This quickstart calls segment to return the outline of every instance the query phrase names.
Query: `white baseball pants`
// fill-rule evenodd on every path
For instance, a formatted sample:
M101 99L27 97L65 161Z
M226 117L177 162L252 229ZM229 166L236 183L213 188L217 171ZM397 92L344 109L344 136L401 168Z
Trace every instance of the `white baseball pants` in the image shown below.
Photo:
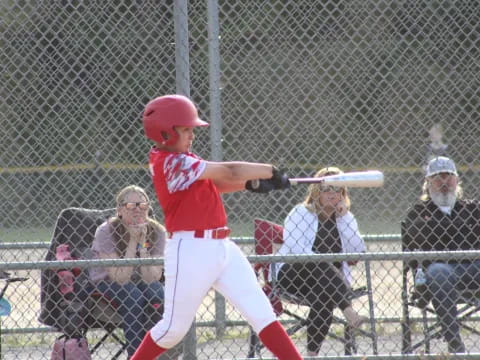
M228 239L194 238L191 231L174 232L172 238L167 241L165 252L165 293L164 318L151 329L151 335L153 339L160 347L171 348L183 339L190 327L198 309L208 292L212 287L219 292L242 314L257 333L276 319L271 304L259 285L251 265L237 245Z

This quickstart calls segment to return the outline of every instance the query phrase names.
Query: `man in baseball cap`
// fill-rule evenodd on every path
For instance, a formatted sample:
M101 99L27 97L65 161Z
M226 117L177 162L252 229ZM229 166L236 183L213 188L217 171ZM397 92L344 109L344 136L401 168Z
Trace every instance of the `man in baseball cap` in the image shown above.
M457 199L461 197L462 192L456 167L454 162L450 158L441 156L440 157L436 157L429 161L426 171L425 182L424 181L422 200L428 200L430 197L434 204L438 206L440 210L449 215L454 206Z
M480 250L480 203L476 200L462 200L462 191L457 170L454 162L448 157L440 156L432 159L427 165L423 192L419 201L410 208L404 221L402 236L403 248L409 251L445 251ZM422 269L426 276L426 284L421 287L417 286L412 298L418 307L424 307L431 301L436 313L439 318L444 338L448 345L448 352L453 353L465 353L465 346L460 335L457 305L462 289L479 291L480 287L480 260L472 258L452 259L447 261L439 260L410 261L409 266L415 271Z
M426 173L426 177L430 177L442 173L452 174L453 175L458 176L455 164L450 158L444 156L440 156L432 159L428 162Z

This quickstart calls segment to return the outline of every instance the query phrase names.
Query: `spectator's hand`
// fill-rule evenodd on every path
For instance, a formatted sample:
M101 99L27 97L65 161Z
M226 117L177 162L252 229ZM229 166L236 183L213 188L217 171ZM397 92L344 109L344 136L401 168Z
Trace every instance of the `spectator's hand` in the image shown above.
M142 242L143 244L144 236L142 235L146 235L147 227L147 221L143 223L135 224L131 224L127 226L127 228L130 233L132 238L134 238L138 243Z
M347 212L348 210L345 202L343 199L339 201L336 206L336 215L339 216L344 216Z

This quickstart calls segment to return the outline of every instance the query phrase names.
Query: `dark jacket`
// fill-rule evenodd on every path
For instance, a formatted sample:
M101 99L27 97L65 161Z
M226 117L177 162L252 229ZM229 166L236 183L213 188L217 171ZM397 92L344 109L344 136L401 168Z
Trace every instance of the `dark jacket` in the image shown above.
M457 200L452 210L451 215L444 214L436 204L431 200L417 202L408 212L407 216L402 225L402 247L404 251L433 251L480 250L480 203L475 200ZM412 267L418 267L418 262L414 260L408 263ZM432 261L423 261L422 264L426 268Z

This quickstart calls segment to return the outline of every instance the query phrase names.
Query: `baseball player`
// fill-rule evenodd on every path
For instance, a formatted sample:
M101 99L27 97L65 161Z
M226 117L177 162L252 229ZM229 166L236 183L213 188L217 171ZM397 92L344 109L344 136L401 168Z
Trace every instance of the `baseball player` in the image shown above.
M227 298L249 322L267 348L281 360L298 360L302 358L282 326L277 320L269 301L259 286L251 266L237 245L228 238L230 231L227 227L227 219L220 193L233 192L247 189L254 192L263 193L279 189L287 189L290 185L288 178L271 165L245 162L210 162L202 159L190 152L194 137L194 128L208 126L208 123L199 119L196 107L187 97L180 95L166 95L154 99L147 104L143 116L145 135L156 143L149 153L149 164L156 193L164 213L168 237L165 253L165 292L164 317L147 333L131 360L152 360L181 341L189 329L198 308L209 290L213 287Z

